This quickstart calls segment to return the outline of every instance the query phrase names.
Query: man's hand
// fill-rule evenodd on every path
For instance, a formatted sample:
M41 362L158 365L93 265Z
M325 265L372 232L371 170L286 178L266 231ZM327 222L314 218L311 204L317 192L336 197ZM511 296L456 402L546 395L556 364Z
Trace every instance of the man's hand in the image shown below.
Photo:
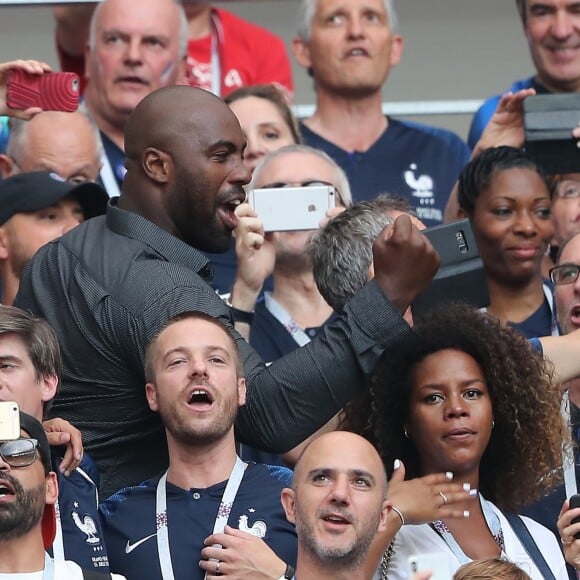
M199 563L200 567L206 571L206 579L210 580L219 578L259 580L277 580L285 573L286 565L267 545L262 539L226 525L224 533L210 535L205 541L206 546L201 552L202 559ZM216 570L219 561L219 575L216 575ZM216 548L215 543L223 546Z
M412 223L408 215L403 214L396 219L393 225L386 226L373 244L373 258L375 278L384 293L402 314L417 296L426 289L439 267L439 257L429 241Z
M83 455L83 448L81 432L67 421L60 418L56 418L42 422L44 429L47 435L48 441L51 446L61 446L66 445L67 449L58 470L68 477L81 462Z
M510 146L518 148L522 147L524 143L524 116L523 103L526 98L536 94L535 89L526 89L513 93L507 93L502 96L494 113L481 136L473 151L472 158L488 148L502 146Z
M51 71L51 67L46 63L34 60L18 60L2 63L0 63L0 115L6 115L26 120L30 119L36 114L43 111L38 107L32 107L25 110L10 109L6 102L8 76L10 71L15 69L19 69L32 74L41 74Z

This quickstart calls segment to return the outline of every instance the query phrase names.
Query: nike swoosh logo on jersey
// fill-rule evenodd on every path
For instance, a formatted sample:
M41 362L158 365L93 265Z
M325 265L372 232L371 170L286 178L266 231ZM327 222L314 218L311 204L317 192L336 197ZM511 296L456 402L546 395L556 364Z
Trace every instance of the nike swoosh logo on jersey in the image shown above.
M145 542L156 535L156 533L155 533L143 538L132 544L131 544L130 540L127 540L127 543L125 549L125 553L129 555L132 551Z

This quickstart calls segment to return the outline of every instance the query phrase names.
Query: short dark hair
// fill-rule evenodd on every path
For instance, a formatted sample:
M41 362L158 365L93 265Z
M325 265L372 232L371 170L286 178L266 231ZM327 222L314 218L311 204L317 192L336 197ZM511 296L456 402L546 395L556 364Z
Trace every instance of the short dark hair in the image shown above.
M470 217L473 213L477 198L490 184L495 173L516 168L529 169L536 172L548 186L543 171L522 149L505 146L486 149L470 161L461 172L458 182L458 202L461 209Z
M9 335L17 336L24 344L35 370L36 376L38 380L44 377L56 376L60 381L61 365L61 354L58 340L54 331L46 321L36 317L16 307L0 305L0 336ZM45 402L44 407L44 415L47 416L50 406L50 402Z
M243 367L241 355L237 342L230 329L219 319L200 311L186 311L169 318L154 335L149 342L146 349L144 362L146 382L154 382L154 361L155 349L159 336L169 327L178 322L189 319L198 320L203 320L213 324L223 330L229 339L233 349L235 366L238 377L243 377Z
M516 0L516 6L521 19L525 27L526 21L526 0Z

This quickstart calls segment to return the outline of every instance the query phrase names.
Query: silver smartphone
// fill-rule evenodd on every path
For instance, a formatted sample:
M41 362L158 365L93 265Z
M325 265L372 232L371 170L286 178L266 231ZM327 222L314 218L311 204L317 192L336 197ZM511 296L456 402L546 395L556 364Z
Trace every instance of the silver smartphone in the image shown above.
M2 401L0 404L0 441L17 440L20 436L20 426L19 405L13 401Z
M307 187L283 188L264 188L252 190L249 194L248 201L262 221L266 232L281 231L312 230L318 229L320 223L326 216L326 212L336 205L336 196L334 186L308 186Z
M425 553L423 554L414 554L408 558L408 573L410 579L416 572L431 571L431 580L452 580L452 572L448 556L443 553Z

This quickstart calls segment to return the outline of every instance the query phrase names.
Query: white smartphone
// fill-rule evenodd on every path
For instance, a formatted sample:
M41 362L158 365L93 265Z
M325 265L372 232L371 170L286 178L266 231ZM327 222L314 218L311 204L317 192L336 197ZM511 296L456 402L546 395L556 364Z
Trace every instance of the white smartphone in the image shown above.
M19 407L17 403L13 401L2 401L0 404L0 441L17 440L20 436L20 426Z
M413 574L423 571L431 571L431 580L452 580L452 572L448 556L443 553L426 553L424 554L414 554L408 558L408 570L409 578L412 578Z
M336 201L335 189L331 186L309 186L307 187L283 188L263 188L250 191L248 201L262 221L266 232L281 231L314 230L319 229L319 224L325 217L328 210L335 207Z

